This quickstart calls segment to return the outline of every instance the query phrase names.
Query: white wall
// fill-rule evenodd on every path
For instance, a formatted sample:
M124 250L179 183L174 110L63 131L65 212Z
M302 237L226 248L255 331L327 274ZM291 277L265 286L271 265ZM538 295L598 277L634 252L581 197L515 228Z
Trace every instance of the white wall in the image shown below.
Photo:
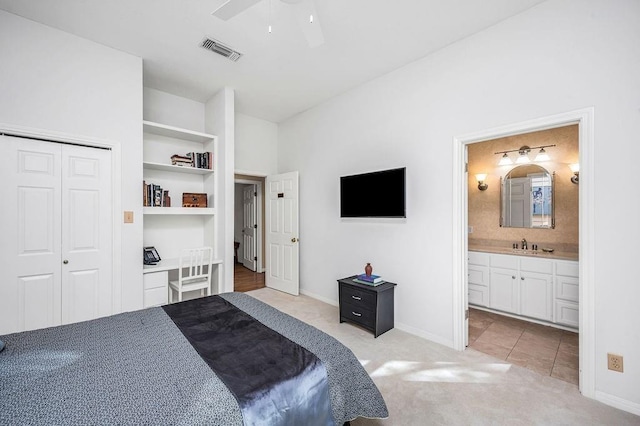
M122 282L122 310L130 310L142 308L142 208L140 200L140 183L142 179L142 63L141 59L8 13L0 10L0 122L12 126L35 128L48 132L60 133L77 137L104 140L121 145L121 209L134 211L134 224L122 224L121 246L116 250L120 257ZM114 220L122 221L122 212ZM121 277L114 277L119 282Z
M300 170L301 292L337 302L337 278L360 272L367 261L385 278L398 283L396 290L396 325L452 347L453 334L453 287L452 270L453 200L452 179L454 137L482 130L593 106L595 111L595 213L595 284L596 288L595 385L598 399L616 403L630 411L640 413L640 340L635 319L640 288L634 276L636 256L633 246L640 238L640 230L629 222L637 209L635 181L636 159L640 157L640 78L640 2L633 0L549 0L521 14L279 124L279 172ZM356 172L407 166L407 220L339 220L339 176ZM621 354L625 359L624 374L607 371L606 352Z
M235 167L236 173L240 173L264 176L277 173L277 126L275 123L238 113L235 117Z
M143 114L144 120L152 121L163 124L190 130L201 132L205 132L205 122L204 103L192 100L157 90L145 87L144 92Z

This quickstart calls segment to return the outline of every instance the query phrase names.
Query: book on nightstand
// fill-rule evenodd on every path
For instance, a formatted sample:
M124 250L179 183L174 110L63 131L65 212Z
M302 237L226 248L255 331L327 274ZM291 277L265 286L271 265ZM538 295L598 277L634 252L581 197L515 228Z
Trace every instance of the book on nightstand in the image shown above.
M383 280L373 283L368 281L361 280L357 278L354 278L353 281L364 285L373 286L377 286L386 282Z
M372 275L360 274L356 276L356 279L370 283L377 283L382 281L382 280L381 276L377 275Z

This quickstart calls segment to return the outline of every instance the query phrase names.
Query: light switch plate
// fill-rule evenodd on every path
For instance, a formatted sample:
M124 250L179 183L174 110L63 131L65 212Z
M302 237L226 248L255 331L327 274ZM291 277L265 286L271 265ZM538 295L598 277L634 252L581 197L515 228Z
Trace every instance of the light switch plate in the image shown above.
M133 211L124 211L124 223L133 223L134 221Z

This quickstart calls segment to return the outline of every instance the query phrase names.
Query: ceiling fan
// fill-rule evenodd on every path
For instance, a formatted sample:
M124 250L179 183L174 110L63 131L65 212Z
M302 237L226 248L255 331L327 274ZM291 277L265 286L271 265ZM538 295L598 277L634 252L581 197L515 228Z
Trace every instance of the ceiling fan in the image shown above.
M279 0L295 8L295 16L310 47L316 47L324 44L324 37L320 23L318 19L313 0ZM227 0L211 14L225 21L230 19L247 9L262 1L263 0Z

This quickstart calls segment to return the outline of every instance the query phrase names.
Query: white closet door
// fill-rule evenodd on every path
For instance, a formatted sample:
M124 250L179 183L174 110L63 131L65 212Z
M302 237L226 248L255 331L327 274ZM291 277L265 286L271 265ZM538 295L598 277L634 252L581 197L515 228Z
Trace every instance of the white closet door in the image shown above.
M111 314L112 298L112 260L111 167L111 151L71 145L61 145L62 153L62 324L71 323L95 318Z
M110 151L12 137L0 136L0 199L3 203L0 219L1 232L0 257L3 266L0 270L0 334L35 329L111 314L111 254L111 180ZM96 179L96 175L100 176L101 184L87 183Z
M2 136L0 140L0 162L0 199L3 203L1 224L3 237L0 246L0 256L2 263L0 285L0 334L59 325L61 320L61 278L60 274L61 242L60 228L61 216L61 192L60 148L58 144Z

